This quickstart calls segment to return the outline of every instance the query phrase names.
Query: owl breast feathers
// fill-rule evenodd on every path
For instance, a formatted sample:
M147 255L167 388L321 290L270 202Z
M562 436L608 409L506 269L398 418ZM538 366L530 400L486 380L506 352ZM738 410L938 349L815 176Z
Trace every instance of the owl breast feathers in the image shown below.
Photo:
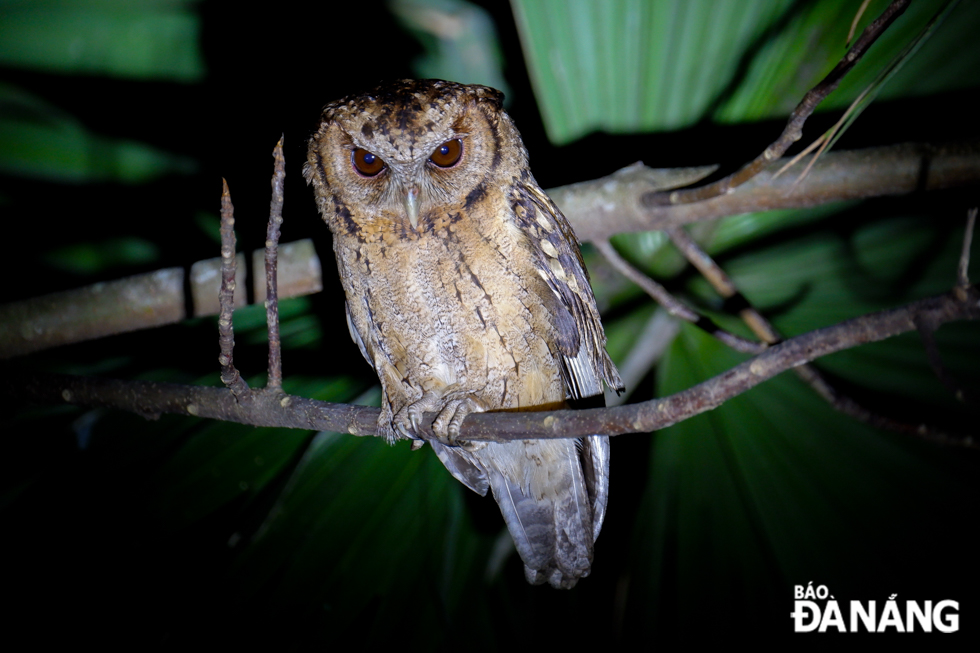
M533 180L522 139L501 104L503 95L492 88L433 80L402 80L326 105L317 133L310 140L304 176L314 187L320 213L331 229L351 336L378 375L384 393L378 430L388 441L420 437L423 413L434 413L432 447L447 469L461 482L482 495L492 489L531 581L568 589L590 572L594 542L602 525L608 493L609 441L604 435L577 440L528 440L505 443L459 443L459 428L468 413L491 410L547 410L565 407L569 401L602 395L602 383L621 389L620 377L605 350L605 337L577 241L565 217Z

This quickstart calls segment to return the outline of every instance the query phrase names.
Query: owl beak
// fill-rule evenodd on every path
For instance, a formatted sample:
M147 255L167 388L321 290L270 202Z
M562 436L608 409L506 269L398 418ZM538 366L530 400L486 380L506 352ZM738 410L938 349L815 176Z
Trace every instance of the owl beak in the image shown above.
M404 203L405 209L413 229L417 228L418 223L419 203L419 191L417 187L413 186L405 190Z

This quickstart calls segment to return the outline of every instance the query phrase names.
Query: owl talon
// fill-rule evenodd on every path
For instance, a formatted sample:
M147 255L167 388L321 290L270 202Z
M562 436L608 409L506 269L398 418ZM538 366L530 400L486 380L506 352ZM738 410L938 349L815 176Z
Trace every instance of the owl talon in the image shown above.
M392 421L393 426L406 438L417 440L422 439L422 427L425 412L433 412L439 410L442 406L442 398L430 390L412 403L404 406L394 414Z
M408 418L415 433L419 433L422 420L421 411L417 408L417 404L414 404L408 408Z
M417 440L418 438L405 416L404 411L399 411L393 418L389 417L390 429L396 440L408 439L411 440Z
M434 433L440 440L451 446L460 446L472 451L483 447L486 443L472 443L459 440L460 427L467 416L471 413L483 412L488 408L482 401L471 395L450 400L439 414L433 423L432 428Z

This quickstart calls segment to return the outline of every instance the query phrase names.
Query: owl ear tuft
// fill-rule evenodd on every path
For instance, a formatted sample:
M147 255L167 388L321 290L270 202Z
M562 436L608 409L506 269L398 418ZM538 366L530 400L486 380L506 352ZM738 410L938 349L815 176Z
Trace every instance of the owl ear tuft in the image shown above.
M472 91L474 95L478 100L489 104L496 110L501 110L503 107L504 94L500 91L491 87L477 85L473 85L469 87Z

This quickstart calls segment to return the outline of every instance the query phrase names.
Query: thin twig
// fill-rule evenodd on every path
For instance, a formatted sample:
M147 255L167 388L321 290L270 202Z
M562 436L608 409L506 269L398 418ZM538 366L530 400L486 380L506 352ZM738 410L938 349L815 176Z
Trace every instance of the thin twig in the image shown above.
M774 344L782 338L775 329L741 294L731 279L682 227L672 227L665 230L666 234L687 259L709 282L723 299L738 306L739 316L762 341L768 344Z
M693 203L727 194L759 173L802 137L802 129L805 122L822 100L835 90L841 81L880 36L906 9L911 0L893 0L880 17L867 26L861 36L827 76L807 93L791 115L781 135L755 159L734 173L716 182L697 188L675 191L650 193L643 198L644 205L649 207Z
M697 322L700 316L693 310L675 298L661 285L628 263L612 246L609 240L593 240L593 245L609 262L616 270L632 281L673 316L692 323Z
M672 315L694 324L736 351L748 353L758 353L764 349L765 345L745 339L721 329L708 318L700 315L671 295L665 288L631 265L619 255L607 240L592 242L597 250L621 273L636 284Z
M835 140L844 125L871 91L873 85L864 89L854 101L847 108L841 118L822 135L794 157L776 172L774 179L781 175L814 149L818 149L794 182L793 187L797 186L804 180L821 156Z
M841 136L857 119L870 104L887 83L935 32L956 6L959 0L946 0L945 3L911 41L877 74L875 79L853 100L839 120L834 125L777 173L779 175L817 145L819 148L802 172L798 176L794 185L799 184L807 175L810 170L825 151L834 145Z
M233 327L234 298L237 266L235 251L236 247L236 239L234 231L234 211L227 182L222 178L223 186L221 200L221 254L222 258L221 277L221 287L219 293L220 312L218 322L220 351L219 360L221 367L221 379L239 401L246 402L250 400L250 389L233 363L234 338Z
M774 345L782 340L782 336L772 323L759 313L737 289L733 281L723 270L682 227L673 227L665 230L673 243L702 274L723 298L740 306L739 316L759 338L770 345ZM836 410L859 421L873 426L903 433L921 435L938 439L945 437L941 430L931 425L921 424L912 425L871 411L849 397L842 394L813 365L801 364L793 372Z
M925 349L928 361L933 372L940 381L958 401L974 404L980 402L980 397L975 393L961 385L945 366L934 335L938 325L934 325L926 319L917 319L916 324Z
M980 396L960 384L944 365L934 334L939 325L928 321L924 318L919 318L916 322L927 356L930 366L937 377L950 392L960 401L976 404L980 402ZM957 271L957 280L954 290L954 295L961 301L967 301L970 285L968 275L970 252L978 208L972 208L968 212L966 229L964 235L963 245Z
M863 0L854 17L850 26L846 41L846 47L849 46L852 39L856 31L857 26L861 18L869 5L871 0Z
M978 212L978 208L974 207L968 211L967 224L965 230L963 244L958 266L956 291L964 291L970 286L968 271L973 236Z
M269 345L267 387L271 389L281 389L282 383L281 354L281 346L279 326L277 276L278 245L282 220L282 210L284 198L284 188L285 166L283 152L283 137L281 137L274 148L274 174L272 180L272 197L270 207L270 214L265 245L266 292L265 302Z

